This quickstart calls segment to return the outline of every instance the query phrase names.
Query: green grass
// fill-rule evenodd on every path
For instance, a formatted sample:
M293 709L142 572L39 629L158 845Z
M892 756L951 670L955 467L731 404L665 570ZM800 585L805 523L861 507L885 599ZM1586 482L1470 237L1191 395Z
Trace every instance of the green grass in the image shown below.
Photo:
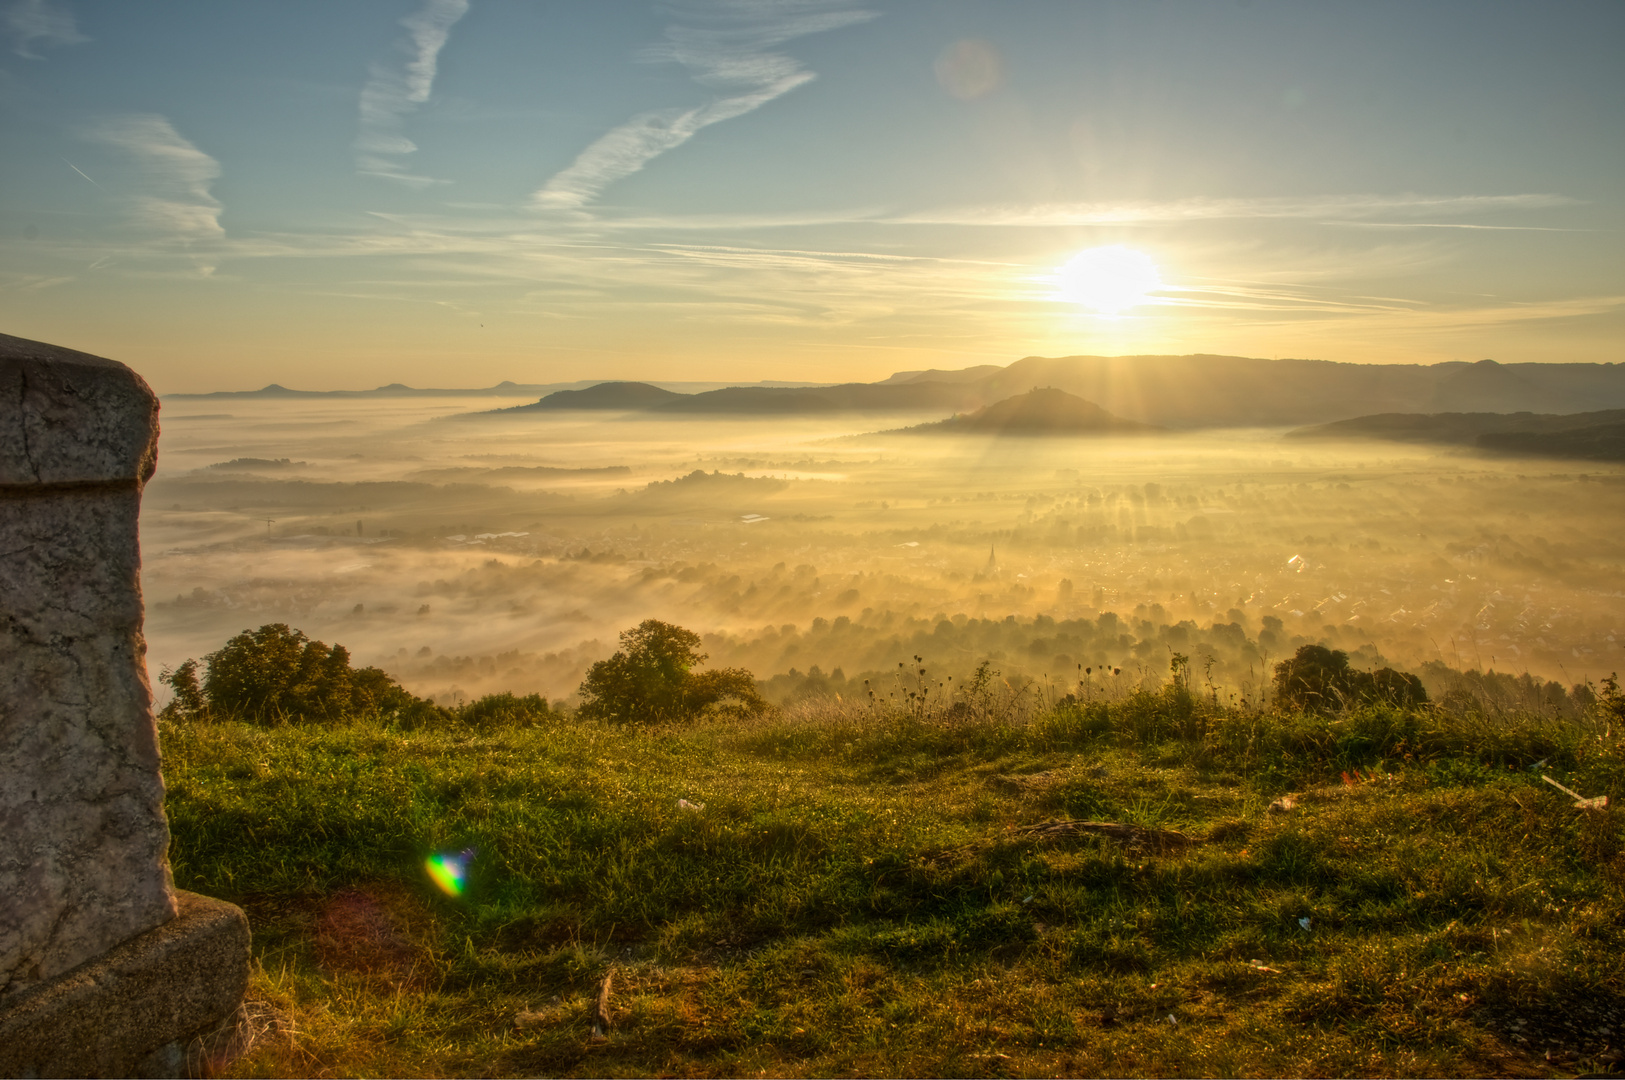
M1223 712L1172 689L1009 724L958 724L844 712L678 729L622 729L574 723L485 735L343 727L163 726L176 884L243 904L255 931L252 1009L259 1037L231 1075L771 1074L1537 1075L1610 1068L1625 1034L1625 868L1618 811L1584 812L1539 778L1542 771L1587 795L1621 796L1625 747L1602 725L1375 710L1333 720ZM1019 827L1055 818L1089 818L1178 831L1198 843L1142 850L1090 835L1034 836ZM422 869L431 852L477 850L466 894L442 896ZM613 972L610 1032L594 1039L591 1016L602 978ZM1296 807L1271 813L1270 802L1291 791Z

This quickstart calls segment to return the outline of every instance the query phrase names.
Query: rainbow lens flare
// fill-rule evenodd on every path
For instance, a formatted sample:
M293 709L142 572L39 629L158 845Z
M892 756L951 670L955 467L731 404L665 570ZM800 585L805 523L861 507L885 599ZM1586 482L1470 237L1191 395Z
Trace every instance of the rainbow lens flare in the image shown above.
M449 896L460 897L465 889L469 866L474 856L474 849L467 849L455 854L433 854L425 861L425 868L431 879Z

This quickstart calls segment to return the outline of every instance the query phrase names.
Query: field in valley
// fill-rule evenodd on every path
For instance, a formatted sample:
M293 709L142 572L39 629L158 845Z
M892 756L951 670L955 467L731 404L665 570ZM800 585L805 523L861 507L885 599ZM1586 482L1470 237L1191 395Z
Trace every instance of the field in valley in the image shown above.
M781 699L842 690L921 654L939 675L962 674L989 657L1009 677L1037 679L1062 696L1086 668L1120 670L1119 685L1162 679L1172 653L1188 654L1225 699L1256 700L1266 667L1308 640L1347 650L1360 666L1432 667L1436 691L1445 670L1490 669L1568 688L1619 668L1625 588L1625 473L1616 465L1486 457L1470 450L1383 443L1305 443L1272 431L1240 430L1119 438L878 437L865 434L920 422L920 415L750 418L572 412L466 417L509 399L246 399L174 400L165 406L159 472L143 503L144 581L153 674L252 626L282 620L388 670L415 692L446 702L502 689L568 699L589 663L608 654L619 630L653 616L702 632L714 664L747 666Z

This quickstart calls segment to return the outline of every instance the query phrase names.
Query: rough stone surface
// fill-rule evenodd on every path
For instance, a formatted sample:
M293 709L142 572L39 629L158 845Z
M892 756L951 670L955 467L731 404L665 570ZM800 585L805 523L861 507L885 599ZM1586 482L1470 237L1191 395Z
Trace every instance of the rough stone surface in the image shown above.
M158 407L156 396L138 375L122 363L51 345L0 334L0 485L128 482L145 483L155 468Z
M0 1002L0 1076L120 1076L179 1073L188 1040L213 1030L237 1010L248 981L250 932L242 910L230 904L186 892L179 892L177 917L124 943L73 970Z
M176 908L167 859L168 840L156 730L145 668L137 525L141 489L155 465L157 400L140 376L112 361L0 334L0 1009L15 996L173 918Z

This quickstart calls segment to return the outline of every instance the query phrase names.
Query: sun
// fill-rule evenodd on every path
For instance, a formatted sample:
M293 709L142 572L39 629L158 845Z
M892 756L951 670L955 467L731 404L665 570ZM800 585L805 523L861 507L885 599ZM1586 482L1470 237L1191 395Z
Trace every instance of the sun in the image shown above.
M1129 309L1149 302L1151 293L1164 288L1155 263L1144 253L1119 245L1088 249L1077 254L1057 270L1058 293L1063 298L1102 314L1117 315Z

